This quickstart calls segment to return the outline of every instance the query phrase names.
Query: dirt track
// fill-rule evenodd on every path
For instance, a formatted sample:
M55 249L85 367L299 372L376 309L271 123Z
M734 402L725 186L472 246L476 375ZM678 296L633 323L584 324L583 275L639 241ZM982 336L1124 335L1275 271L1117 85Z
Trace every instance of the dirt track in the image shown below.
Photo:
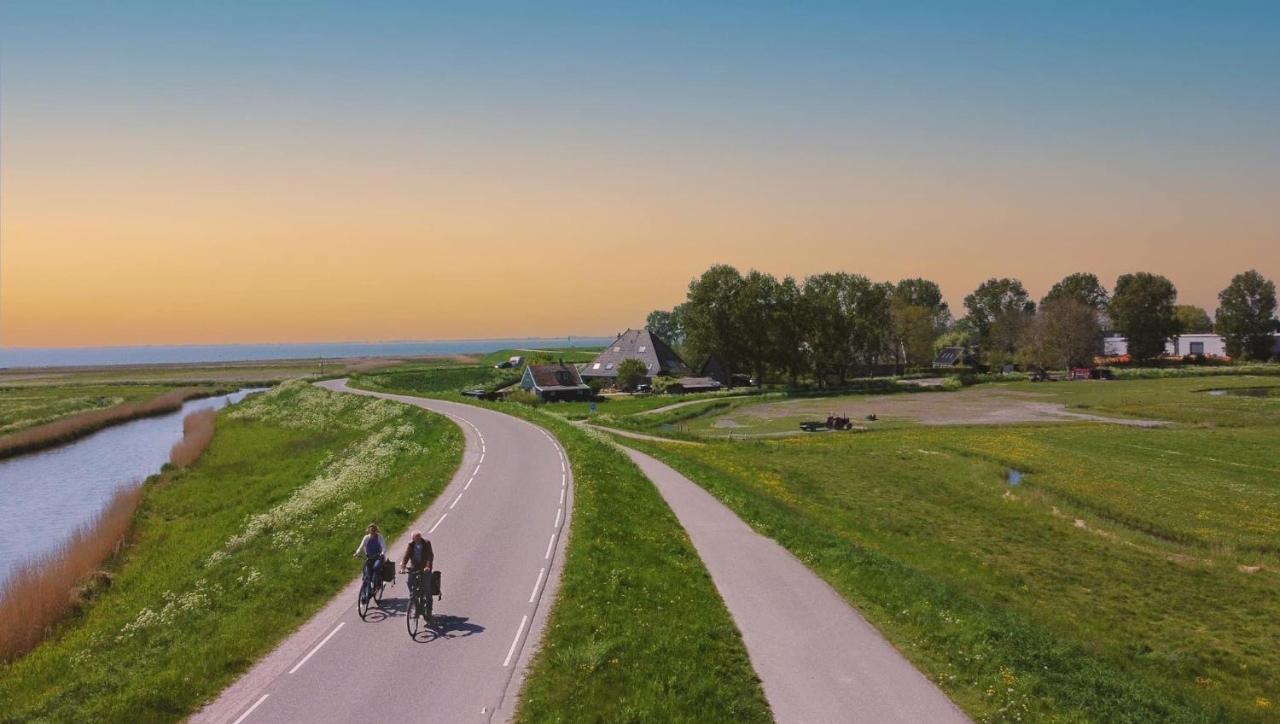
M885 421L898 420L930 425L1004 424L1021 423L1091 421L1142 427L1163 426L1163 421L1109 417L1070 410L1060 403L1047 401L1047 395L982 386L949 393L911 393L781 401L741 407L723 420L735 418L775 419L794 417L825 417L833 414L860 420L872 414Z

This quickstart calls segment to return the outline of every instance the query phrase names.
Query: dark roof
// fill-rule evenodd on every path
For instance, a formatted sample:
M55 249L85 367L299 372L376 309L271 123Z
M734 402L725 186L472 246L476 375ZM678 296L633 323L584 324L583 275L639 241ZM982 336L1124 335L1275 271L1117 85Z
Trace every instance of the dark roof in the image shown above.
M587 388L573 365L559 363L561 364L530 365L527 369L538 389L545 390L574 389Z
M720 382L710 377L684 377L679 379L679 384L681 388L685 390L700 389L718 389L722 386Z
M673 376L688 374L691 370L667 343L646 329L629 329L624 332L612 343L591 363L583 369L583 377L616 377L618 364L627 359L639 359L646 365L649 377L662 375Z
M957 346L943 347L938 353L933 364L936 367L946 367L962 365L976 365L976 359L963 347Z

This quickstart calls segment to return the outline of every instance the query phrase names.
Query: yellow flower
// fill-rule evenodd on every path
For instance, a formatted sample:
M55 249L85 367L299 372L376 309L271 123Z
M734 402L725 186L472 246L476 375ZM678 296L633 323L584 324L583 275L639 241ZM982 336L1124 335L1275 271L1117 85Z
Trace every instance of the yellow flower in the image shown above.
M1267 709L1272 706L1272 702L1268 699L1264 697L1256 697L1255 703L1257 707L1263 709Z

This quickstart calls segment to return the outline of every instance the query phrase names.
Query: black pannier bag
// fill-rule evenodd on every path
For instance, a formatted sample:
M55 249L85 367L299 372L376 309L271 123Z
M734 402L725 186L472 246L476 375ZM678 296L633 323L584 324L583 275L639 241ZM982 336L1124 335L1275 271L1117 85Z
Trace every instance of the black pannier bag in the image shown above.
M393 583L395 579L395 566L393 562L384 557L381 564L381 578L386 583Z
M442 599L441 578L441 573L438 569L431 572L431 594L435 595L438 599Z

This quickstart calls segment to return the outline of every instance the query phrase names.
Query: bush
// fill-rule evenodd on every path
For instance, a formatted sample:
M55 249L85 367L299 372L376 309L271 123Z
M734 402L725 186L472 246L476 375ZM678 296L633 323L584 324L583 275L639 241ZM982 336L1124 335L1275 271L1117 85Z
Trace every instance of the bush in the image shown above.
M632 358L625 360L618 365L617 372L617 383L619 388L628 391L633 390L648 377L648 368L641 360Z
M510 392L504 397L505 401L521 404L532 407L536 407L543 404L543 400L535 393L521 388Z

